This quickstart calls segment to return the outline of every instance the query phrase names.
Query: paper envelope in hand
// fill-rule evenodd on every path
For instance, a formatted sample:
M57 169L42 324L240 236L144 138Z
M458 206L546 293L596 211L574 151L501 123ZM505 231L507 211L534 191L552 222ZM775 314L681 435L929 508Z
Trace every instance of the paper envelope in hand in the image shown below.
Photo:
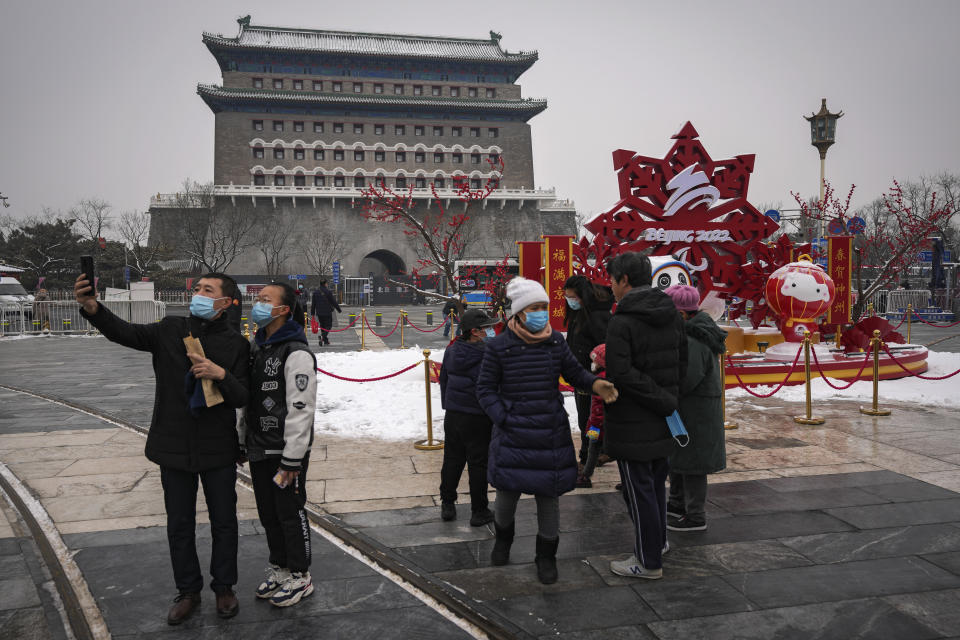
M212 407L225 401L223 397L211 379L201 379L201 383L207 407ZM199 340L191 335L183 338L187 353L193 353L205 358L205 355L201 344Z

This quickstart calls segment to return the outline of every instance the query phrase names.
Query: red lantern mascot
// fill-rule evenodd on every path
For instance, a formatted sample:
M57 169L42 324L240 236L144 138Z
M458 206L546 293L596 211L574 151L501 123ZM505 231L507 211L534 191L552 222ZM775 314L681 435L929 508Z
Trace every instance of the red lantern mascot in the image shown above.
M779 327L787 342L802 342L804 331L817 332L817 318L827 312L835 296L835 286L833 281L823 268L810 261L809 256L801 255L798 261L789 263L777 270L768 278L765 288L766 301L770 309L779 315Z

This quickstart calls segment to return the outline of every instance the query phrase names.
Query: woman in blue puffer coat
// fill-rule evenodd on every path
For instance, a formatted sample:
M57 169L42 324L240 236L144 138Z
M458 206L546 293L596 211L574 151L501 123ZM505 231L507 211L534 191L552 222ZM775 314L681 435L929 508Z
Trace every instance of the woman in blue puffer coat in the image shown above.
M558 385L560 375L575 388L590 389L609 403L617 397L612 384L589 373L576 361L562 335L549 326L547 293L539 283L519 277L508 282L506 294L511 301L511 315L505 331L488 342L477 383L477 395L480 405L494 423L488 458L488 482L496 489L495 520L496 541L491 556L492 565L507 565L514 534L514 515L521 493L534 494L537 504L538 530L535 559L539 581L549 585L557 580L556 553L559 541L559 496L574 489L577 476L577 463L568 419Z

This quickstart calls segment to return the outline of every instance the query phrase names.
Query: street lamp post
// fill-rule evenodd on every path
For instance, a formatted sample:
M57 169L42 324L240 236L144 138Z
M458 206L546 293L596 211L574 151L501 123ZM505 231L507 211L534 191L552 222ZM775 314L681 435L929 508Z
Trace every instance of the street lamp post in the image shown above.
M842 116L844 112L832 113L827 109L826 98L823 98L819 112L814 113L809 117L803 116L810 123L811 131L811 144L818 149L820 157L820 174L819 199L821 206L824 198L825 182L825 160L828 148L835 142L836 122Z

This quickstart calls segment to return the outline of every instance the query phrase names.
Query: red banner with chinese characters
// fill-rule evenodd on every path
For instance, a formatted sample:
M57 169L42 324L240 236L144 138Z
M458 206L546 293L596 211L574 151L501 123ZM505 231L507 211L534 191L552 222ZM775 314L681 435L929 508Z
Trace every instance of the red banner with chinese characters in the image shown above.
M572 248L573 236L560 236L548 235L543 237L544 241L545 275L544 280L544 286L550 299L549 310L551 325L556 331L562 331L565 312L564 284L566 280L572 273Z
M852 247L852 236L831 236L828 240L828 274L835 283L835 297L828 312L827 319L828 324L842 325L850 323L851 301Z
M516 243L518 246L518 271L519 275L525 278L536 281L541 281L543 242L539 241L521 241Z

